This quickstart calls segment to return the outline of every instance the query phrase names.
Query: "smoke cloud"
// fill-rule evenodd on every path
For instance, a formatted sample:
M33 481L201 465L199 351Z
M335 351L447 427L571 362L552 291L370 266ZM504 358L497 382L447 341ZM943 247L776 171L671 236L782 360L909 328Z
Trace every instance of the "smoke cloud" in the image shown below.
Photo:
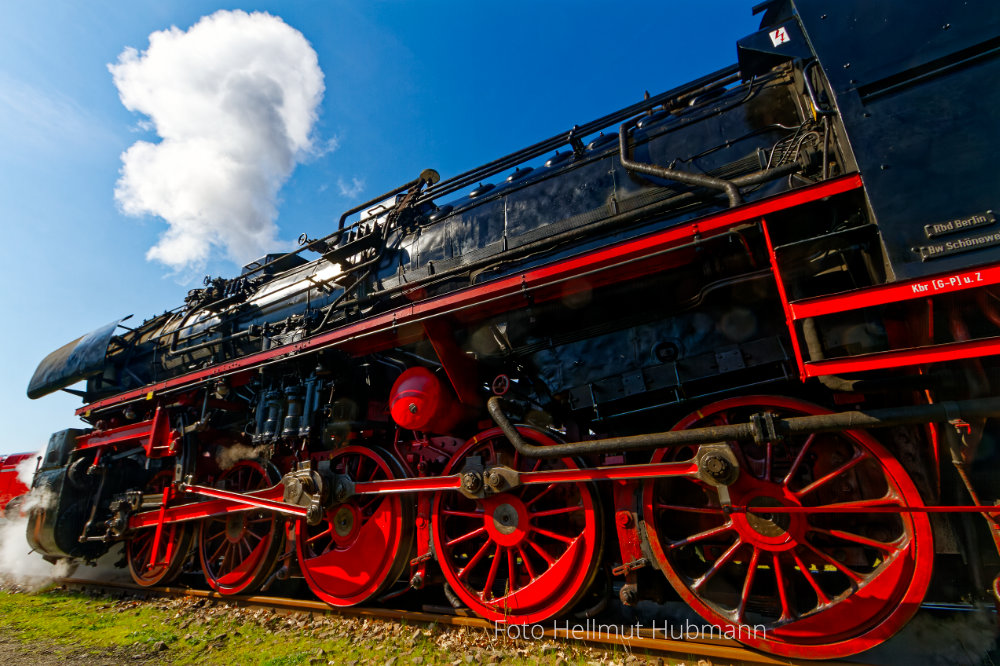
M176 270L199 270L217 248L239 264L276 248L277 194L297 164L314 150L312 130L325 84L315 51L301 33L267 13L222 10L201 19L186 32L175 27L150 34L148 50L125 49L109 68L124 107L149 117L144 126L157 132L161 142L136 141L122 156L121 175L114 194L123 212L134 217L149 214L163 218L170 226L146 256Z

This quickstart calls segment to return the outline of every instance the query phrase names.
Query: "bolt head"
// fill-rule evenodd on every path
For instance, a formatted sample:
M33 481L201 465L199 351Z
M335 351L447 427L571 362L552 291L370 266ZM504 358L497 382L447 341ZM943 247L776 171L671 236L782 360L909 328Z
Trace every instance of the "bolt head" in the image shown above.
M711 456L705 460L705 469L714 479L722 479L726 477L731 467L729 461L724 458L717 456Z
M475 474L470 472L463 475L463 487L470 492L475 492L481 487L481 479Z

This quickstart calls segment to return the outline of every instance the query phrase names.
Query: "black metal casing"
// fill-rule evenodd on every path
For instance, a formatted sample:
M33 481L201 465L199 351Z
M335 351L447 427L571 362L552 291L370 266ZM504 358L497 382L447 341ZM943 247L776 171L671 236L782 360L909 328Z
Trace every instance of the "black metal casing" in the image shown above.
M997 167L1000 141L1000 5L990 0L927 3L811 0L791 0L787 3L769 3L775 27L793 9L830 85L836 110L862 177L886 253L889 279L909 279L1000 260L1000 227L994 223L1000 207L1000 171Z

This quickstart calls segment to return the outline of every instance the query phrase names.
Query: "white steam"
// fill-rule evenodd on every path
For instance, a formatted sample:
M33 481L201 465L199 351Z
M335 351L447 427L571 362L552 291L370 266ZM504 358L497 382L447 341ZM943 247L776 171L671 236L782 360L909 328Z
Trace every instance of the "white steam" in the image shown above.
M161 216L170 226L146 255L176 270L200 270L214 248L223 248L231 259L241 263L276 248L277 194L298 162L313 150L312 128L325 85L315 52L304 36L277 17L265 13L221 10L202 19L185 32L175 27L151 34L147 51L127 48L109 68L125 108L149 116L149 125L163 139L157 144L139 140L122 155L123 167L114 193L124 213L136 216L148 214Z
M18 479L26 488L31 488L35 472L39 462L38 458L44 456L45 452L44 450L32 456L26 458L19 463L16 469Z
M26 533L28 525L27 513L30 509L51 507L55 498L49 489L31 490L20 503L19 512L12 510L10 519L0 517L0 580L6 583L12 583L29 590L39 589L56 578L68 575L71 566L67 563L61 562L54 565L46 561L38 554L32 551L26 539ZM38 457L32 456L21 462L16 469L20 481L30 488Z

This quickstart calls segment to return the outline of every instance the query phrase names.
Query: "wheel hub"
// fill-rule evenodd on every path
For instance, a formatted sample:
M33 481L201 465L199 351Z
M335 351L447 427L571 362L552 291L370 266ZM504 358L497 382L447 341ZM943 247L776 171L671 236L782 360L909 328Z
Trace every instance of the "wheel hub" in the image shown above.
M334 530L339 537L343 538L349 536L354 529L355 523L355 513L349 505L342 505L336 512L333 517L332 522Z
M499 532L503 534L510 534L516 531L519 521L516 509L510 503L505 503L498 506L495 510L493 516L494 527Z
M531 530L530 515L528 510L523 501L514 495L505 493L484 500L484 520L486 531L497 544L506 547L513 547L522 543Z
M747 513L747 521L751 528L764 536L771 537L778 537L786 533L790 524L790 516L786 513ZM776 498L764 496L752 499L749 503L748 507L780 507L784 505Z
M767 551L775 552L788 550L796 547L805 539L806 521L802 515L779 512L747 511L747 513L733 515L733 524L743 540ZM802 504L790 493L777 484L759 480L738 484L743 487L733 488L732 500L734 504L745 506L749 508L784 507L798 507Z

